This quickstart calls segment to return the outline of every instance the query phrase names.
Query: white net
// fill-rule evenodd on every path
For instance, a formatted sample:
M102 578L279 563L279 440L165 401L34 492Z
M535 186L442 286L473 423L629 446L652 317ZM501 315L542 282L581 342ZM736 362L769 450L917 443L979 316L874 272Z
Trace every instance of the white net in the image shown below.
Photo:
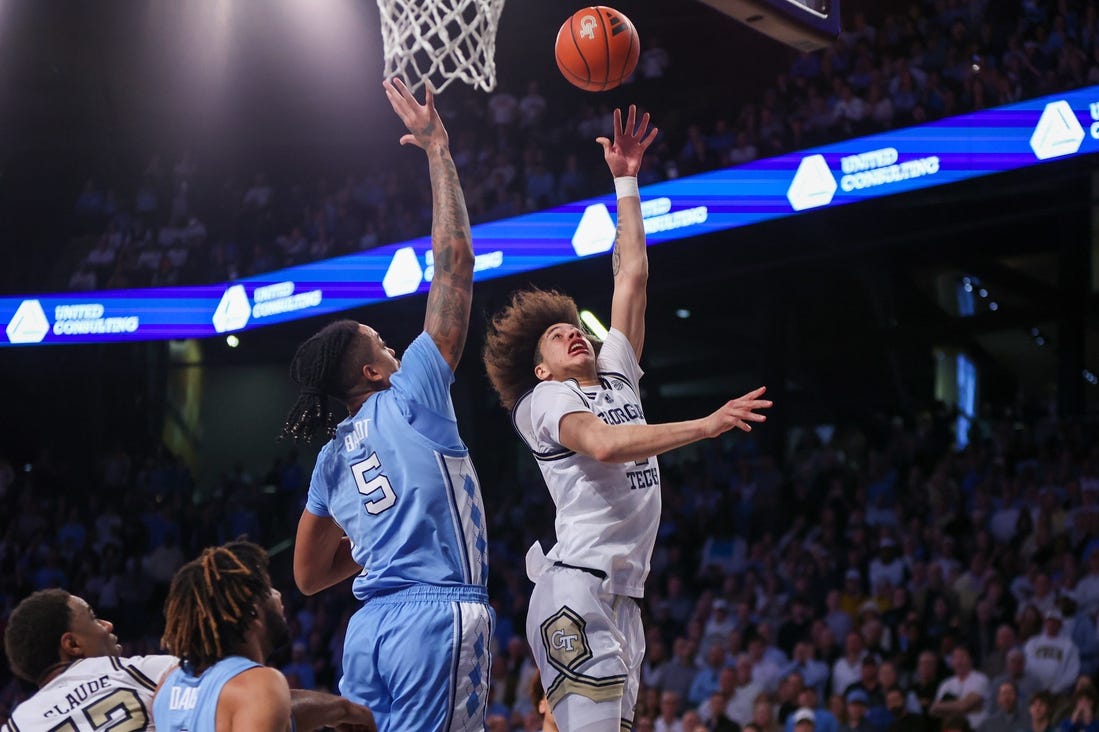
M440 91L456 79L487 92L495 89L496 75L494 58L496 32L504 0L377 0L381 14L386 78L401 77L414 91L430 80L435 90Z

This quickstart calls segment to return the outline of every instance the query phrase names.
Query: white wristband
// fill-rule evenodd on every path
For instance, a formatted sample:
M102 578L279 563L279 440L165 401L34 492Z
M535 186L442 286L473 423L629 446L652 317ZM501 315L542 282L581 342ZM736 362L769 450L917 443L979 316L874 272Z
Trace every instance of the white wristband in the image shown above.
M614 178L614 183L616 191L616 196L618 200L626 197L640 197L638 184L636 176L623 176Z

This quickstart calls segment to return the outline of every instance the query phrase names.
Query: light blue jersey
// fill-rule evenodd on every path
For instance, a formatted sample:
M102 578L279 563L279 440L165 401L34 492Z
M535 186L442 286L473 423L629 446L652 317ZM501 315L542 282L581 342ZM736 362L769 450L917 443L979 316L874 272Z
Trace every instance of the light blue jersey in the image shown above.
M262 665L241 656L230 656L218 662L197 676L187 673L182 667L175 670L169 675L157 693L153 703L153 715L156 728L159 732L213 732L216 728L217 705L223 686L242 672Z
M334 520L351 539L353 557L364 569L352 585L355 596L365 601L349 622L344 647L340 694L372 709L380 732L403 730L450 732L483 730L491 659L489 644L495 622L485 589L488 569L486 523L478 479L458 432L450 391L454 374L429 335L423 332L405 351L399 370L391 376L390 388L370 396L360 409L337 427L335 439L320 451L306 502L307 512Z
M451 587L470 585L485 587L488 569L486 524L478 478L459 435L449 390L454 374L429 335L423 332L406 350L399 370L391 376L391 387L368 398L356 414L339 423L335 438L321 450L313 474L305 509L316 516L331 517L351 539L353 557L364 569L354 582L354 595L363 600L378 592L421 584Z

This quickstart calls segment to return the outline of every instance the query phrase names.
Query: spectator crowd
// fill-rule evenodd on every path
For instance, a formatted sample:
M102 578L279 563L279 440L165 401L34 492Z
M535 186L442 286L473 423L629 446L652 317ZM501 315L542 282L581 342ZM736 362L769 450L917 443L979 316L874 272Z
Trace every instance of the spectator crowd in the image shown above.
M643 608L647 646L637 718L638 729L791 731L884 732L1092 730L1099 655L1099 428L1010 410L976 419L968 447L954 447L951 415L943 408L908 421L877 415L821 438L814 430L799 431L786 455L763 454L749 435L672 453L663 460L664 515ZM273 547L290 537L306 488L308 469L293 452L254 474L243 462L213 485L195 486L185 465L163 449L145 457L118 447L104 458L92 483L72 481L71 468L43 454L26 469L0 464L0 614L35 589L60 585L88 599L100 616L113 620L129 654L158 649L163 598L173 571L202 547L245 534ZM529 589L521 558L532 539L552 533L548 494L528 465L517 464L483 480L491 528L490 598L497 612L489 729L539 729L528 691L535 670L522 632ZM346 585L306 598L294 591L286 549L274 554L274 577L284 596L294 642L274 659L295 686L332 690L339 677L343 630L356 605ZM28 692L7 676L0 690L0 717Z
M653 110L662 129L639 177L643 185L886 129L915 124L1099 82L1099 16L1095 3L1081 0L913 0L901 13L870 7L850 16L837 42L825 51L792 55L788 67L757 70L766 81L757 99L734 100L722 93L708 94L706 105L691 104L675 66L676 49L649 38L625 96ZM430 198L423 171L379 145L369 170L311 180L303 168L289 168L279 176L218 170L185 151L171 161L154 154L143 168L112 177L93 174L76 197L73 255L60 261L78 263L64 274L70 289L117 288L219 282L424 235L430 229ZM489 96L454 84L438 101L451 131L453 154L464 184L473 222L499 219L606 192L608 183L592 140L611 129L611 105L547 98L533 79L514 89L505 82Z

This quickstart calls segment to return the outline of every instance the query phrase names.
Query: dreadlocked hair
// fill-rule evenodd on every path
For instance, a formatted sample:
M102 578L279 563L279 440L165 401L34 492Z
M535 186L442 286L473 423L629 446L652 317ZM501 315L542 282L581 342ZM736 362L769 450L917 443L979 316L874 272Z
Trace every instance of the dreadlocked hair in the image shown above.
M61 660L59 652L61 637L71 629L72 613L69 604L70 593L60 589L48 589L35 592L20 602L11 613L4 634L4 647L11 669L16 676L37 685L50 669L56 666Z
M266 551L259 545L247 539L247 535L241 535L236 539L223 545L223 548L234 554L241 563L254 572L263 575L269 575L270 558Z
M177 656L187 665L189 673L198 674L243 646L249 627L257 616L256 606L270 591L270 581L265 569L244 561L226 547L207 548L199 557L183 566L173 578L165 605L165 629L161 644L168 652Z
M538 345L540 338L550 326L559 323L568 323L582 329L576 304L572 298L553 290L548 291L534 288L513 293L511 301L489 320L482 356L488 376L504 409L511 410L518 398L539 383L533 369L541 360Z
M361 378L361 366L374 360L375 355L369 341L359 332L360 324L353 320L343 319L329 324L301 344L294 355L290 367L290 377L301 388L281 430L278 438L308 444L317 433L323 434L326 440L333 438L338 421L328 406L328 396L343 400Z

